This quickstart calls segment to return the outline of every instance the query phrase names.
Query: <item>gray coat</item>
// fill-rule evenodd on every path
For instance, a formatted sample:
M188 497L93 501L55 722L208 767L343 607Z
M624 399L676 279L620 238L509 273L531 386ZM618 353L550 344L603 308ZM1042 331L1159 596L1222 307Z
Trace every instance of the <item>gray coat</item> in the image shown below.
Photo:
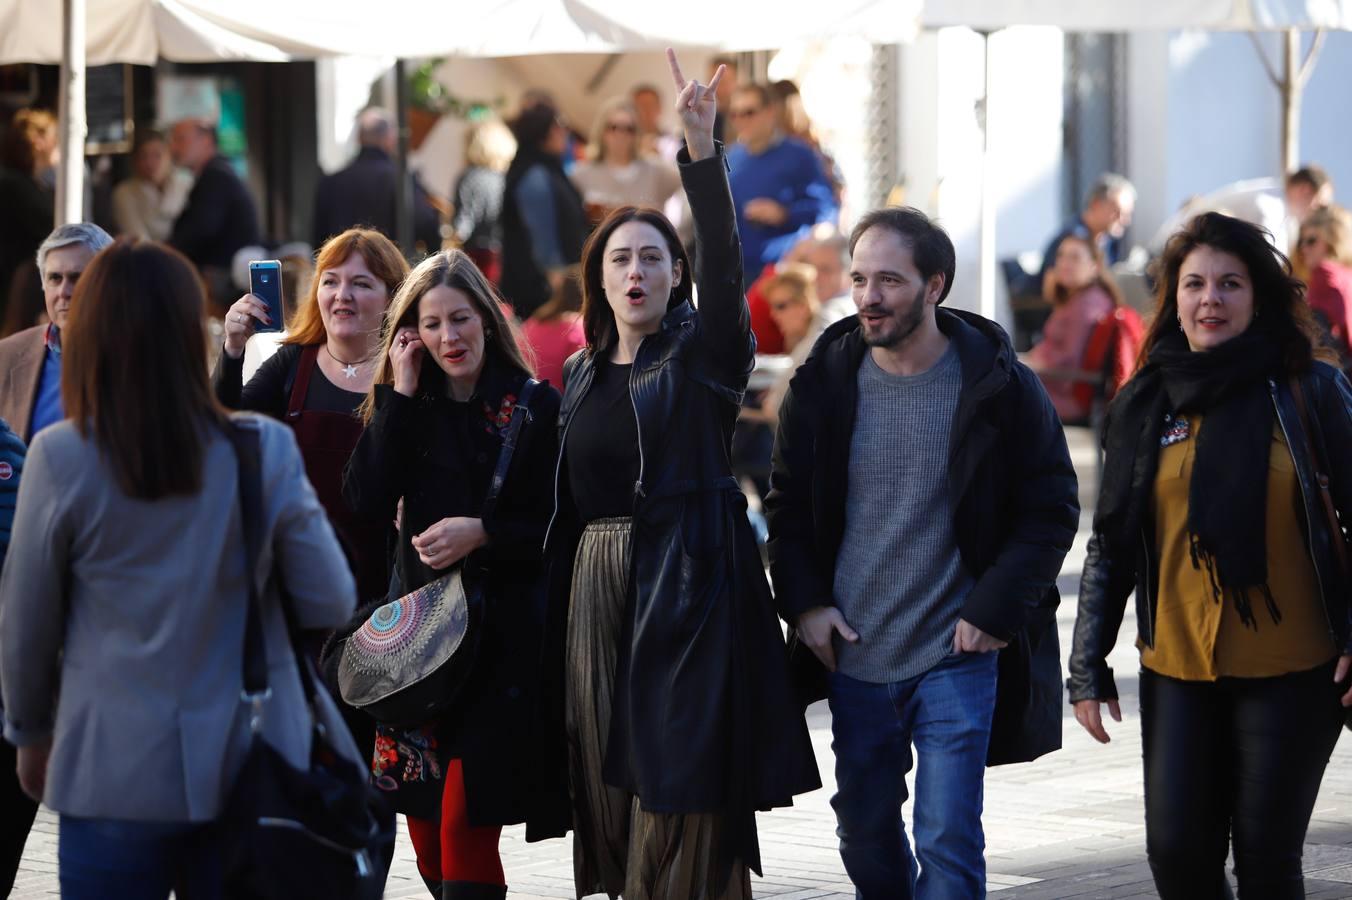
M247 588L235 455L225 434L214 430L205 453L205 484L200 494L149 501L126 498L96 447L67 421L40 432L28 452L6 568L0 581L0 688L3 692L6 740L20 746L53 737L44 802L53 810L71 816L171 822L208 821L217 816L249 744L248 709L240 701ZM263 476L263 546L254 576L259 584L276 563L291 596L293 612L301 628L330 628L345 622L355 606L355 585L333 531L305 475L292 430L266 418L250 416L258 422ZM264 623L272 696L266 707L264 736L296 766L309 762L310 722L276 592L264 596Z

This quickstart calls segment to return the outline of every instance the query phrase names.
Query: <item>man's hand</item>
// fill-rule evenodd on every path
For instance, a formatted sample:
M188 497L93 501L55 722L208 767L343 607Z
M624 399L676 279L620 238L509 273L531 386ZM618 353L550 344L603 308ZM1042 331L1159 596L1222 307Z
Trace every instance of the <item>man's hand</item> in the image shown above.
M1007 642L998 639L982 631L975 626L960 618L955 631L953 645L954 653L962 653L966 652L983 653L1001 649L1007 646Z
M744 216L749 221L770 227L780 227L788 220L788 210L781 204L771 198L755 198L747 202L743 209Z
M836 671L836 661L833 644L834 635L838 633L844 639L853 643L859 641L859 636L845 621L839 610L833 606L819 606L805 611L798 617L797 632L800 638L829 671Z

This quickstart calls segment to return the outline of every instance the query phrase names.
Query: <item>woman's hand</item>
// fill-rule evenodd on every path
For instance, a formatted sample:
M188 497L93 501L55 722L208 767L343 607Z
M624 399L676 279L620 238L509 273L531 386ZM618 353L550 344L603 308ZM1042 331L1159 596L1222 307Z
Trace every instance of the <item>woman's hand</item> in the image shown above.
M453 517L442 519L411 539L412 545L417 552L421 561L430 568L438 570L447 568L466 557L473 551L487 544L488 538L480 518Z
M224 349L226 354L233 359L241 358L247 341L255 333L255 320L268 325L272 324L267 312L267 305L253 294L245 294L231 306L225 317L224 324Z
M717 112L715 91L724 74L725 67L720 65L706 87L696 80L686 81L683 75L673 49L668 48L666 52L677 94L676 110L681 120L691 161L699 160L713 155L715 151L713 130Z
M1335 669L1334 679L1335 683L1341 683L1348 679L1349 673L1352 672L1352 654L1343 654L1339 659ZM1352 684L1348 689L1341 697L1341 705L1346 708L1352 707Z
M42 802L47 775L48 763L51 747L51 740L48 739L16 748L16 771L20 785L25 794L38 803Z
M415 328L407 326L398 330L389 350L389 357L394 373L394 390L407 397L413 397L417 387L423 352L423 345Z
M1110 738L1103 726L1101 710L1102 701L1096 700L1081 700L1073 704L1075 717L1078 723L1092 736L1100 743L1110 743ZM1120 723L1122 719L1119 702L1115 700L1107 700L1108 711L1113 720Z

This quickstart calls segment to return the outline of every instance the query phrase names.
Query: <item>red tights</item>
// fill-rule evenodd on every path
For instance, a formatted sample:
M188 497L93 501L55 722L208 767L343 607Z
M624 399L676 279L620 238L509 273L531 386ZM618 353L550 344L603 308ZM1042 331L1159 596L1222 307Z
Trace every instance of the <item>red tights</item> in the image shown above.
M462 763L458 758L447 763L440 821L407 817L408 830L416 853L418 871L423 877L432 881L457 881L504 885L505 879L498 848L502 826L469 826Z

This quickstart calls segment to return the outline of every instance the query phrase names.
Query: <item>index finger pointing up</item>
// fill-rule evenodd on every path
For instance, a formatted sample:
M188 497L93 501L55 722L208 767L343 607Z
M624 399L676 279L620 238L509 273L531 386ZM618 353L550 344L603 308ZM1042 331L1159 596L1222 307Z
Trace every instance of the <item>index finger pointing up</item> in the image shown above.
M677 91L682 91L685 87L687 82L683 75L677 59L675 51L671 48L667 48L666 53L675 86Z

